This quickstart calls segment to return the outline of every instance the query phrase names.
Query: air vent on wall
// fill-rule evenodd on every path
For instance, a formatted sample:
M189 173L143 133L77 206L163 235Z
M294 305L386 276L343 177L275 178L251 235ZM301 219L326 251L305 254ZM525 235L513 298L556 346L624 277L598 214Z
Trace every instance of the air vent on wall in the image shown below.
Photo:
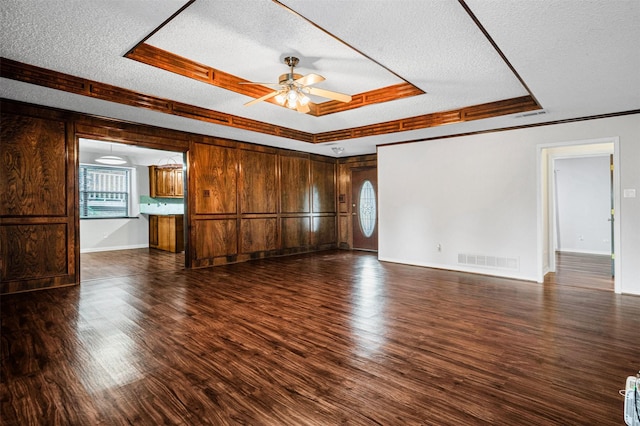
M541 110L532 111L521 114L515 115L515 118L522 118L540 115L543 115L547 113L546 110L543 109Z
M466 254L460 253L458 256L458 263L461 264L491 268L500 269L519 270L519 259L517 258L502 257L474 254Z

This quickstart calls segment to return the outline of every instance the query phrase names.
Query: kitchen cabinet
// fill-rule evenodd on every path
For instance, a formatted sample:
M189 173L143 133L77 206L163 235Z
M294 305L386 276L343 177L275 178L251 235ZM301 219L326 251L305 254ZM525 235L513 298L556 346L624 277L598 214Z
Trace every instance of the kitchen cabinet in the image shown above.
M155 248L159 247L158 246L158 216L156 215L150 215L149 218L149 246Z
M149 247L177 253L184 251L184 215L149 215Z
M172 164L159 166L155 165L149 166L150 196L153 198L184 198L183 181L183 166L180 164Z

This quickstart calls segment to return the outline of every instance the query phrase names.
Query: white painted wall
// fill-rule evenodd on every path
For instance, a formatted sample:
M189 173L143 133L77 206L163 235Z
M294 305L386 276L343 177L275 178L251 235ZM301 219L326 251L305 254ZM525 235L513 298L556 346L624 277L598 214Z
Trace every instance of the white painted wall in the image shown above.
M611 202L610 161L609 156L584 157L556 159L554 168L556 187L558 227L557 238L557 247L558 251L609 255L611 251L611 227L610 216Z
M618 255L620 292L640 294L640 186L640 114L624 116L405 144L378 147L379 221L379 260L505 276L535 281L540 281L543 272L544 218L538 220L540 175L537 162L541 145L602 138L619 137L620 179L620 193L625 189L638 189L638 198L621 198L616 220L620 223L621 240ZM458 264L458 252L519 259L518 270L464 265Z

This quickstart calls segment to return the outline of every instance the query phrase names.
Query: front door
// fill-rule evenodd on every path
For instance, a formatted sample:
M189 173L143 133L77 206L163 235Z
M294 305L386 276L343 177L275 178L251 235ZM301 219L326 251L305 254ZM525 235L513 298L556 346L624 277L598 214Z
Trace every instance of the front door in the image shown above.
M352 209L353 249L378 251L377 206L377 168L368 168L366 169L356 169L352 170Z

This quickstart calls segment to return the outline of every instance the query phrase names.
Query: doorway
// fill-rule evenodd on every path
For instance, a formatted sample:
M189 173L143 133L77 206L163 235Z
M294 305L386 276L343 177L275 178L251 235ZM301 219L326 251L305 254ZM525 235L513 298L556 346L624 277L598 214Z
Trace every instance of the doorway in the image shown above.
M185 161L183 152L166 151L101 140L78 138L78 148L80 168L78 187L80 204L78 215L79 219L80 263L81 281L118 277L150 272L185 269L186 265L185 252L173 253L150 248L150 219L154 214L184 216L186 211L185 198L152 198L150 192L150 165L174 165L182 171ZM126 177L117 189L121 204L127 204L123 212L109 212L110 205L114 204L112 191L113 177L108 174L118 172L119 168ZM121 164L105 165L97 160L106 155L119 158ZM186 236L183 232L180 239L186 243ZM179 183L184 189L184 179Z
M544 145L539 147L540 192L539 205L540 242L541 276L539 282L549 282L548 273L557 274L565 273L577 276L576 283L585 282L585 286L592 288L598 287L619 292L619 269L613 261L614 257L620 257L619 246L619 225L614 220L615 207L619 202L617 193L618 183L618 175L615 168L618 163L617 137L587 141L579 141ZM567 172L570 164L586 166L594 161L599 164L598 183L599 190L592 192L592 185L584 185L581 179L577 179L578 187L567 186ZM588 206L590 197L600 197L597 215L585 206L581 212L577 204ZM589 220L595 221L590 224L585 223ZM583 231L577 231L581 224ZM593 278L594 283L586 283ZM577 200L570 197L582 197ZM593 240L589 245L589 237Z
M359 250L378 251L377 183L377 168L362 168L360 169L352 169L351 175L352 189L351 187L352 201L352 218L353 240L353 249Z

